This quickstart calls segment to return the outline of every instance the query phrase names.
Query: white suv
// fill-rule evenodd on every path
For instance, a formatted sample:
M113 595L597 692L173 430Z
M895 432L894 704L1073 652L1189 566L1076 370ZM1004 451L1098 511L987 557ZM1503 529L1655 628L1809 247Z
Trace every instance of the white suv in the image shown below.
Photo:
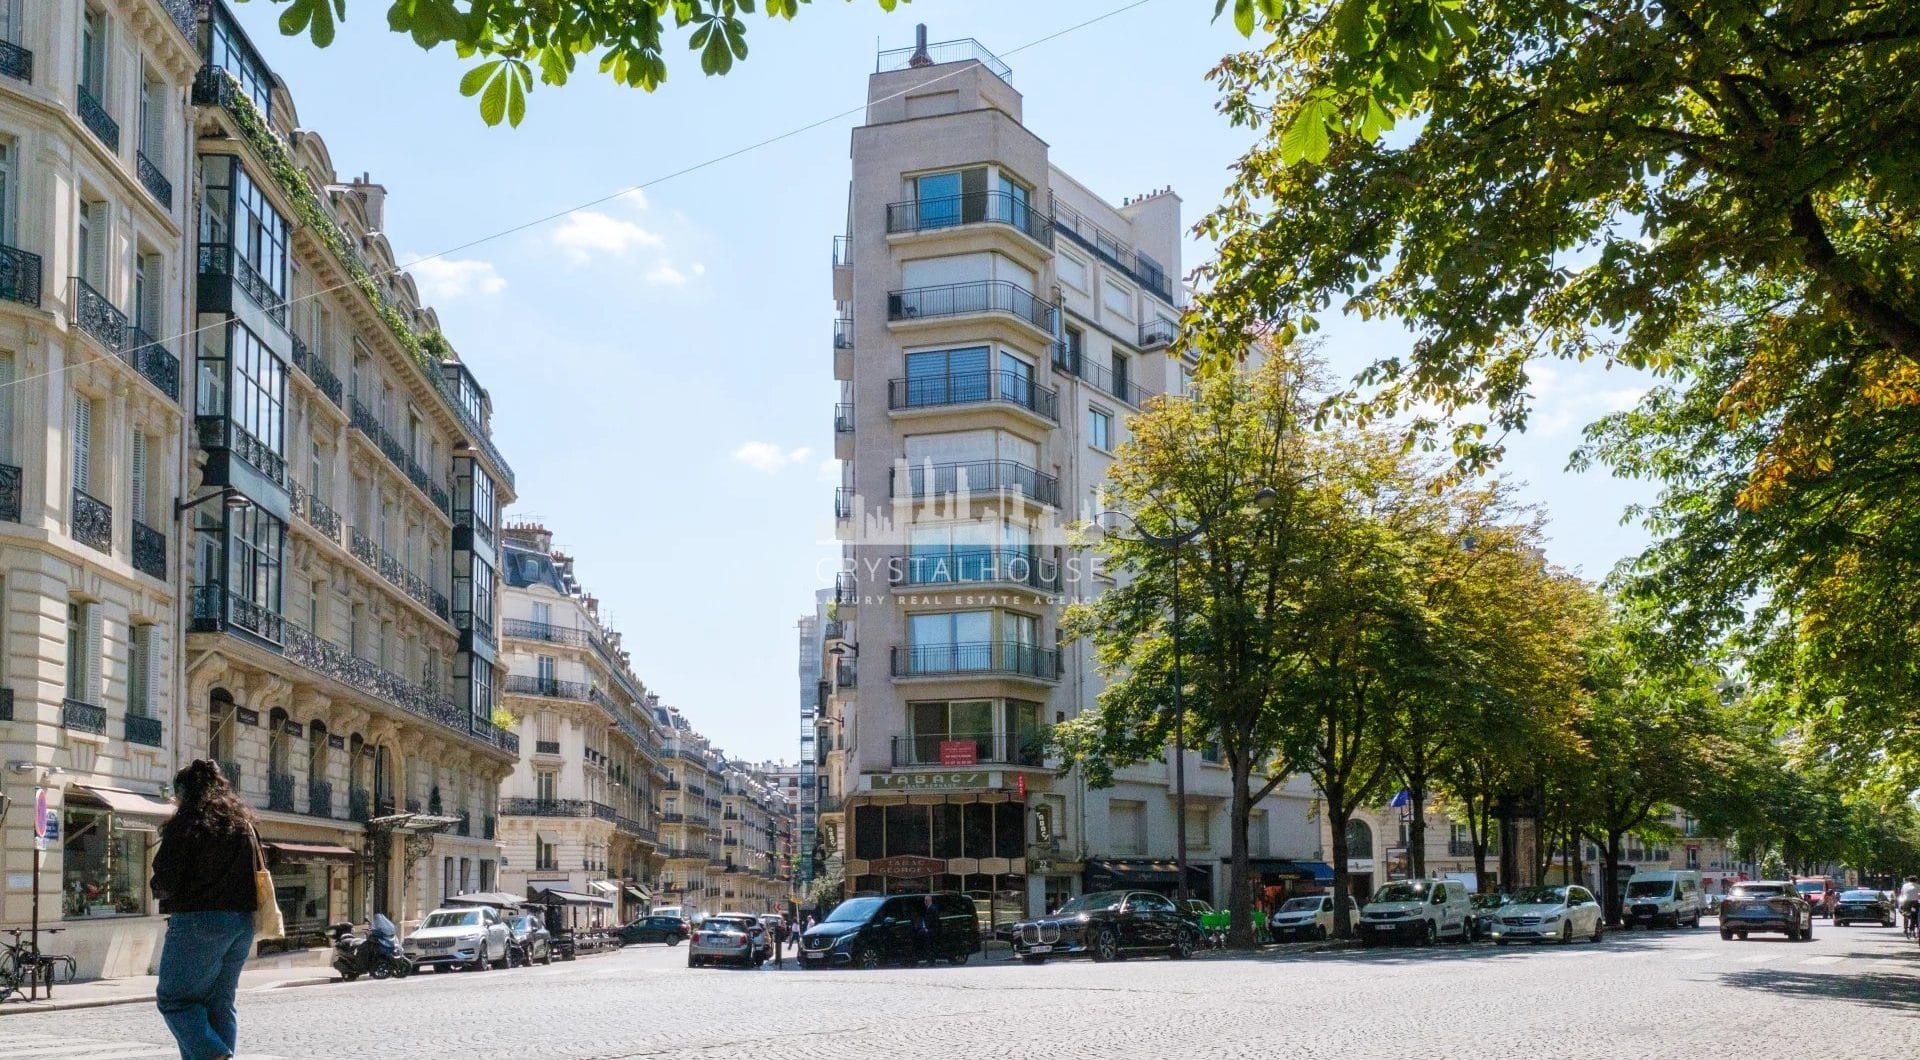
M1396 880L1379 888L1363 909L1357 928L1358 936L1368 948L1387 941L1404 941L1430 945L1442 938L1455 938L1466 943L1473 940L1473 912L1467 888L1456 880Z

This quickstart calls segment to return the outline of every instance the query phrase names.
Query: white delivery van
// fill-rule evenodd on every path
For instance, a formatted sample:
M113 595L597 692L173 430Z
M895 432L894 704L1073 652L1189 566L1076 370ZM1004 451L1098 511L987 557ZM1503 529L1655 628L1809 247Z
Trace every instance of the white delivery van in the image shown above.
M1622 916L1625 927L1641 924L1651 927L1663 925L1697 927L1706 911L1706 900L1699 872L1690 870L1655 870L1635 873L1626 880Z

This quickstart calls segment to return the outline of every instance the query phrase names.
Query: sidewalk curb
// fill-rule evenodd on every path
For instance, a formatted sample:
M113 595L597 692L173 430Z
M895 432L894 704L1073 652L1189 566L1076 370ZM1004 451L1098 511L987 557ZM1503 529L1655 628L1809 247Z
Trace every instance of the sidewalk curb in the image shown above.
M99 1008L138 1004L153 1004L157 1000L152 993L104 998L85 998L73 1000L45 1000L26 1002L8 1002L0 1005L0 1019L5 1016ZM292 988L329 984L336 981L336 977L308 977L274 982L239 990L240 995Z

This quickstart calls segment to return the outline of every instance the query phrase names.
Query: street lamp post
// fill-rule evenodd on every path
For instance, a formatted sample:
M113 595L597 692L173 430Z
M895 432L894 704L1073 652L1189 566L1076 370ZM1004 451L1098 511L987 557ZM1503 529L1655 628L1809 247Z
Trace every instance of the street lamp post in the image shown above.
M1201 536L1211 524L1211 517L1201 516L1190 529L1170 535L1157 535L1143 528L1133 515L1118 511L1108 511L1095 518L1117 515L1130 522L1140 539L1156 547L1168 550L1172 569L1171 631L1172 649L1172 707L1175 719L1174 734L1175 761L1176 843L1177 896L1183 912L1187 909L1190 896L1188 873L1187 809L1184 762L1185 753L1182 654L1182 614L1180 604L1179 563L1181 548ZM1262 487L1255 495L1255 505L1268 508L1278 497L1272 487Z

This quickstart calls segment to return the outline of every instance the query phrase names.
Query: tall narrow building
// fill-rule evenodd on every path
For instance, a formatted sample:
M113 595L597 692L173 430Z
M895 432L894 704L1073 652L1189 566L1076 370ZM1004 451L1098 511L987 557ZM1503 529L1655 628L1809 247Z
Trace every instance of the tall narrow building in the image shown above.
M1154 397L1185 392L1186 368L1164 352L1175 336L1182 228L1179 197L1162 187L1112 205L1053 164L1046 141L1023 124L1023 102L1007 65L973 40L925 44L882 54L869 83L865 122L854 130L847 232L834 243L834 373L843 388L834 416L836 451L845 463L834 506L846 557L825 627L820 744L840 805L820 795L819 828L838 842L849 894L945 889L973 894L984 919L1004 920L1058 905L1070 894L1117 885L1173 889L1175 797L1169 759L1124 771L1114 789L1092 792L1045 754L1045 729L1091 707L1101 684L1085 644L1064 644L1058 624L1065 604L1112 584L1062 531L1100 510L1099 490L1130 417ZM1204 898L1224 894L1226 773L1198 739L1186 768L1191 890ZM1312 877L1318 850L1302 786L1294 784L1257 810L1255 848L1276 872Z

